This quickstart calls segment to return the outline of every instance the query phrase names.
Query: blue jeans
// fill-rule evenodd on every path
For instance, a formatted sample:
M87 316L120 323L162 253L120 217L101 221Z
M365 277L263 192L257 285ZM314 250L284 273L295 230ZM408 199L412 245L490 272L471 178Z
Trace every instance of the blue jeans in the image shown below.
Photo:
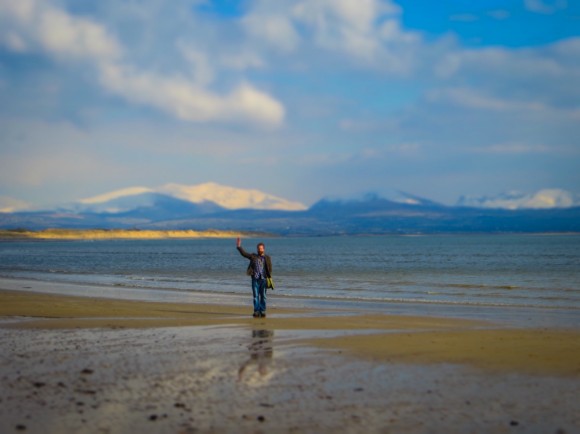
M267 300L266 291L266 279L257 279L252 276L252 286L253 298L254 312L261 313L266 313L266 298Z

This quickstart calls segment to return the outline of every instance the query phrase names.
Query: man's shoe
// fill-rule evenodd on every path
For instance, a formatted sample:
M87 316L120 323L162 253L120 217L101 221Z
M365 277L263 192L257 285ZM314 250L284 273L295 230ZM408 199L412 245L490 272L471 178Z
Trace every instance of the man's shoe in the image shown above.
M264 318L266 317L266 313L265 312L261 312L260 315L263 319Z
M254 318L256 318L260 317L260 313L258 312L254 312L253 315Z

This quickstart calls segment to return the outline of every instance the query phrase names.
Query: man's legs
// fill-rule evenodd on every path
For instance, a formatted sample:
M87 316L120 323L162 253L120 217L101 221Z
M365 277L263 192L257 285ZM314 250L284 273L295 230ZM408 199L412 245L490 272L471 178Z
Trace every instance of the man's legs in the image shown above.
M266 293L267 291L266 284L266 280L262 279L260 283L259 302L259 311L262 316L265 316L266 312L266 303L267 297Z
M265 315L266 309L266 279L256 279L252 277L253 307L254 305L254 315L259 314Z
M252 277L251 284L252 282L253 304L254 312L254 316L256 316L260 311L260 282L259 280Z

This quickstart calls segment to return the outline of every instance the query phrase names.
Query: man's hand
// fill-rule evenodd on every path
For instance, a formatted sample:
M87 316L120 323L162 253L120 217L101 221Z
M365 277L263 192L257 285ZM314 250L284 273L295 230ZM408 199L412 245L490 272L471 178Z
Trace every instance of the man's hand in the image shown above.
M239 236L236 241L236 245L238 248L241 247L241 240Z

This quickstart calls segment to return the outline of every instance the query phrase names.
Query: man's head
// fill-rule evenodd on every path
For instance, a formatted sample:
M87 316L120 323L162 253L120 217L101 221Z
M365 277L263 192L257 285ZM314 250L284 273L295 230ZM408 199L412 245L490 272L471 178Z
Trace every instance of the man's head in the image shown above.
M265 251L265 247L264 243L261 243L261 242L257 244L257 251L259 255L263 255Z

